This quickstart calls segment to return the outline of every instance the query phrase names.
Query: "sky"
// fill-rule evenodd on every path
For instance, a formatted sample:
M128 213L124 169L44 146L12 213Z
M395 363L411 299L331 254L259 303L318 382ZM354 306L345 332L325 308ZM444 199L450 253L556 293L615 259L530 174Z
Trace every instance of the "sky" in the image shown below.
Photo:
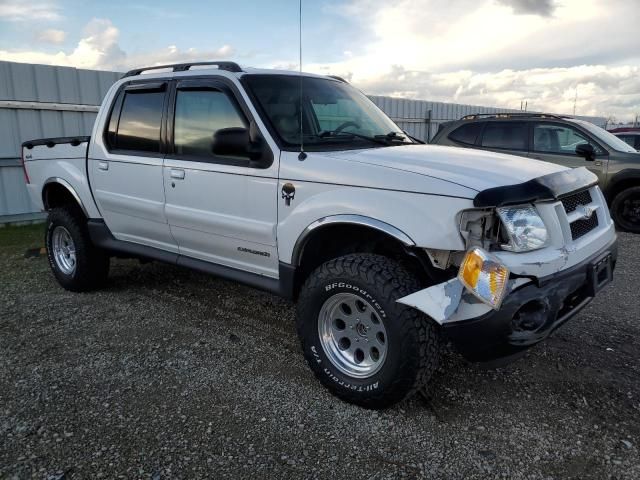
M606 116L626 123L640 113L640 0L302 0L303 14L302 28L303 71L343 76L367 94L513 108L526 101L529 110L573 114ZM247 67L298 69L298 0L237 1L102 0L0 0L0 60L123 71L133 67L201 60L233 60Z

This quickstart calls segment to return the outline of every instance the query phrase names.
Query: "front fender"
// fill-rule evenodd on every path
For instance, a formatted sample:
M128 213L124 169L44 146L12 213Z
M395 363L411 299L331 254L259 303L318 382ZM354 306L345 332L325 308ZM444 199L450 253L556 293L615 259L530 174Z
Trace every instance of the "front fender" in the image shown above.
M321 184L309 182L296 183L295 197L290 205L279 208L279 219L277 229L279 257L281 262L292 263L296 244L300 245L301 240L312 225L330 216L335 224L335 216L343 216L344 223L360 223L353 217L359 217L383 224L379 229L394 236L406 244L426 248L449 250L464 250L465 247L455 218L460 210L472 208L472 200L435 195L412 193L346 186ZM383 230L388 227L393 231Z
M640 169L632 168L628 168L619 171L611 176L603 192L607 201L610 202L613 200L613 196L619 192L619 186L624 183L634 183L640 186Z

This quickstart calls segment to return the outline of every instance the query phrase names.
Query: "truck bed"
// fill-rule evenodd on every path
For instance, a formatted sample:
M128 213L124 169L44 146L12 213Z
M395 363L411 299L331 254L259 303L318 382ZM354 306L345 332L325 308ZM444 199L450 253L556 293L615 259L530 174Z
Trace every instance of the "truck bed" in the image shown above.
M95 217L99 215L91 194L87 179L87 155L90 136L75 136L71 137L54 137L29 140L22 143L22 158L27 180L27 189L34 204L40 209L44 209L43 188L50 183L57 183L66 187L78 200L88 217Z

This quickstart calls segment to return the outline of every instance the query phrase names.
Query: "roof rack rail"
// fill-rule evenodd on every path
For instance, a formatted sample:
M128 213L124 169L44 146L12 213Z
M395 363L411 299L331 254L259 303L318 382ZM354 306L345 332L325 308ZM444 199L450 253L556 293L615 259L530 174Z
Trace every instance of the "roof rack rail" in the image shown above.
M231 72L241 72L243 71L237 63L229 61L213 61L209 62L196 62L176 64L160 65L156 66L133 69L125 73L122 78L139 75L143 72L149 70L167 69L171 68L173 72L179 72L188 71L191 67L208 65L217 66L219 70L223 70Z
M349 83L344 78L336 75L328 75L329 78L332 78L339 81L345 83Z
M483 117L525 117L548 118L555 118L560 119L569 118L571 117L559 115L546 113L518 112L494 112L492 113L478 113L466 115L461 118L461 120L468 120L475 119Z

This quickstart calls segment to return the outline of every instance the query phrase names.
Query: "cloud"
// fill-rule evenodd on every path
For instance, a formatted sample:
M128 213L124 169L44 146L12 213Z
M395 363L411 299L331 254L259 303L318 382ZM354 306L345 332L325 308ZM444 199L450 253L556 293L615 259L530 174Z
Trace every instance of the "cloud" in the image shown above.
M554 0L496 0L498 3L512 8L513 12L516 14L531 15L539 15L545 17L551 17L556 6Z
M52 29L43 30L37 34L36 39L40 42L54 44L60 44L64 42L66 36L66 32L62 30Z
M174 44L163 49L137 54L127 56L126 64L127 68L139 66L148 66L196 61L203 61L207 59L217 59L215 60L228 59L234 55L235 49L229 45L224 45L217 49L211 50L201 50L194 48L180 49Z
M107 70L124 71L134 67L166 64L199 60L210 58L223 59L231 57L234 53L234 49L229 45L224 45L217 49L211 50L200 50L195 48L181 49L174 45L154 50L130 54L126 53L120 46L118 42L120 33L118 28L114 26L110 20L94 18L85 26L82 37L74 49L70 52L60 51L56 53L48 53L36 50L16 51L0 50L0 59L11 61L68 66L80 68ZM56 34L46 34L50 38L59 38L61 33L64 40L64 32L56 31Z
M368 93L504 107L518 108L521 100L527 100L530 109L572 113L576 87L578 91L577 114L630 117L640 111L640 35L636 34L640 11L636 0L450 0L328 0L334 3L322 6L322 16L340 16L340 23L350 24L349 32L335 31L341 48L328 57L323 39L307 39L313 59L332 58L336 61L304 61L304 70L318 73L340 75ZM75 47L48 54L36 48L25 50L0 50L0 59L16 61L74 66L84 68L122 71L135 67L208 59L245 58L264 66L296 70L298 66L296 47L287 48L288 55L270 45L259 44L255 53L237 52L230 44L206 49L182 46L168 42L163 46L150 46L138 51L126 51L121 46L119 29L107 19L94 19L86 27ZM58 14L53 0L35 0L35 5L24 6L18 0L0 0L0 20L24 18L32 9L44 18L51 12ZM145 11L150 4L131 4L129 8ZM160 15L174 15L170 10ZM201 44L211 43L201 38Z
M497 72L483 73L462 70L457 72L435 73L408 70L396 65L383 75L359 80L353 84L368 94L400 97L519 109L521 100L528 101L528 110L561 113L572 113L577 88L576 115L613 116L621 118L640 110L640 66L607 67L602 65L561 68L541 68L522 70L505 70Z
M0 20L4 20L16 22L33 21L39 20L48 21L60 20L59 7L55 3L47 1L41 1L29 2L22 0L0 0Z
M354 42L358 49L351 48L352 55L331 63L305 64L305 70L343 76L367 93L492 106L519 108L521 100L527 100L530 109L572 113L576 87L578 91L577 114L632 116L640 110L639 94L640 36L636 33L640 12L636 1L612 0L605 3L594 0L533 1L519 0L452 0L448 2L437 0L352 0L345 8L336 11L336 15L353 16L370 28Z

